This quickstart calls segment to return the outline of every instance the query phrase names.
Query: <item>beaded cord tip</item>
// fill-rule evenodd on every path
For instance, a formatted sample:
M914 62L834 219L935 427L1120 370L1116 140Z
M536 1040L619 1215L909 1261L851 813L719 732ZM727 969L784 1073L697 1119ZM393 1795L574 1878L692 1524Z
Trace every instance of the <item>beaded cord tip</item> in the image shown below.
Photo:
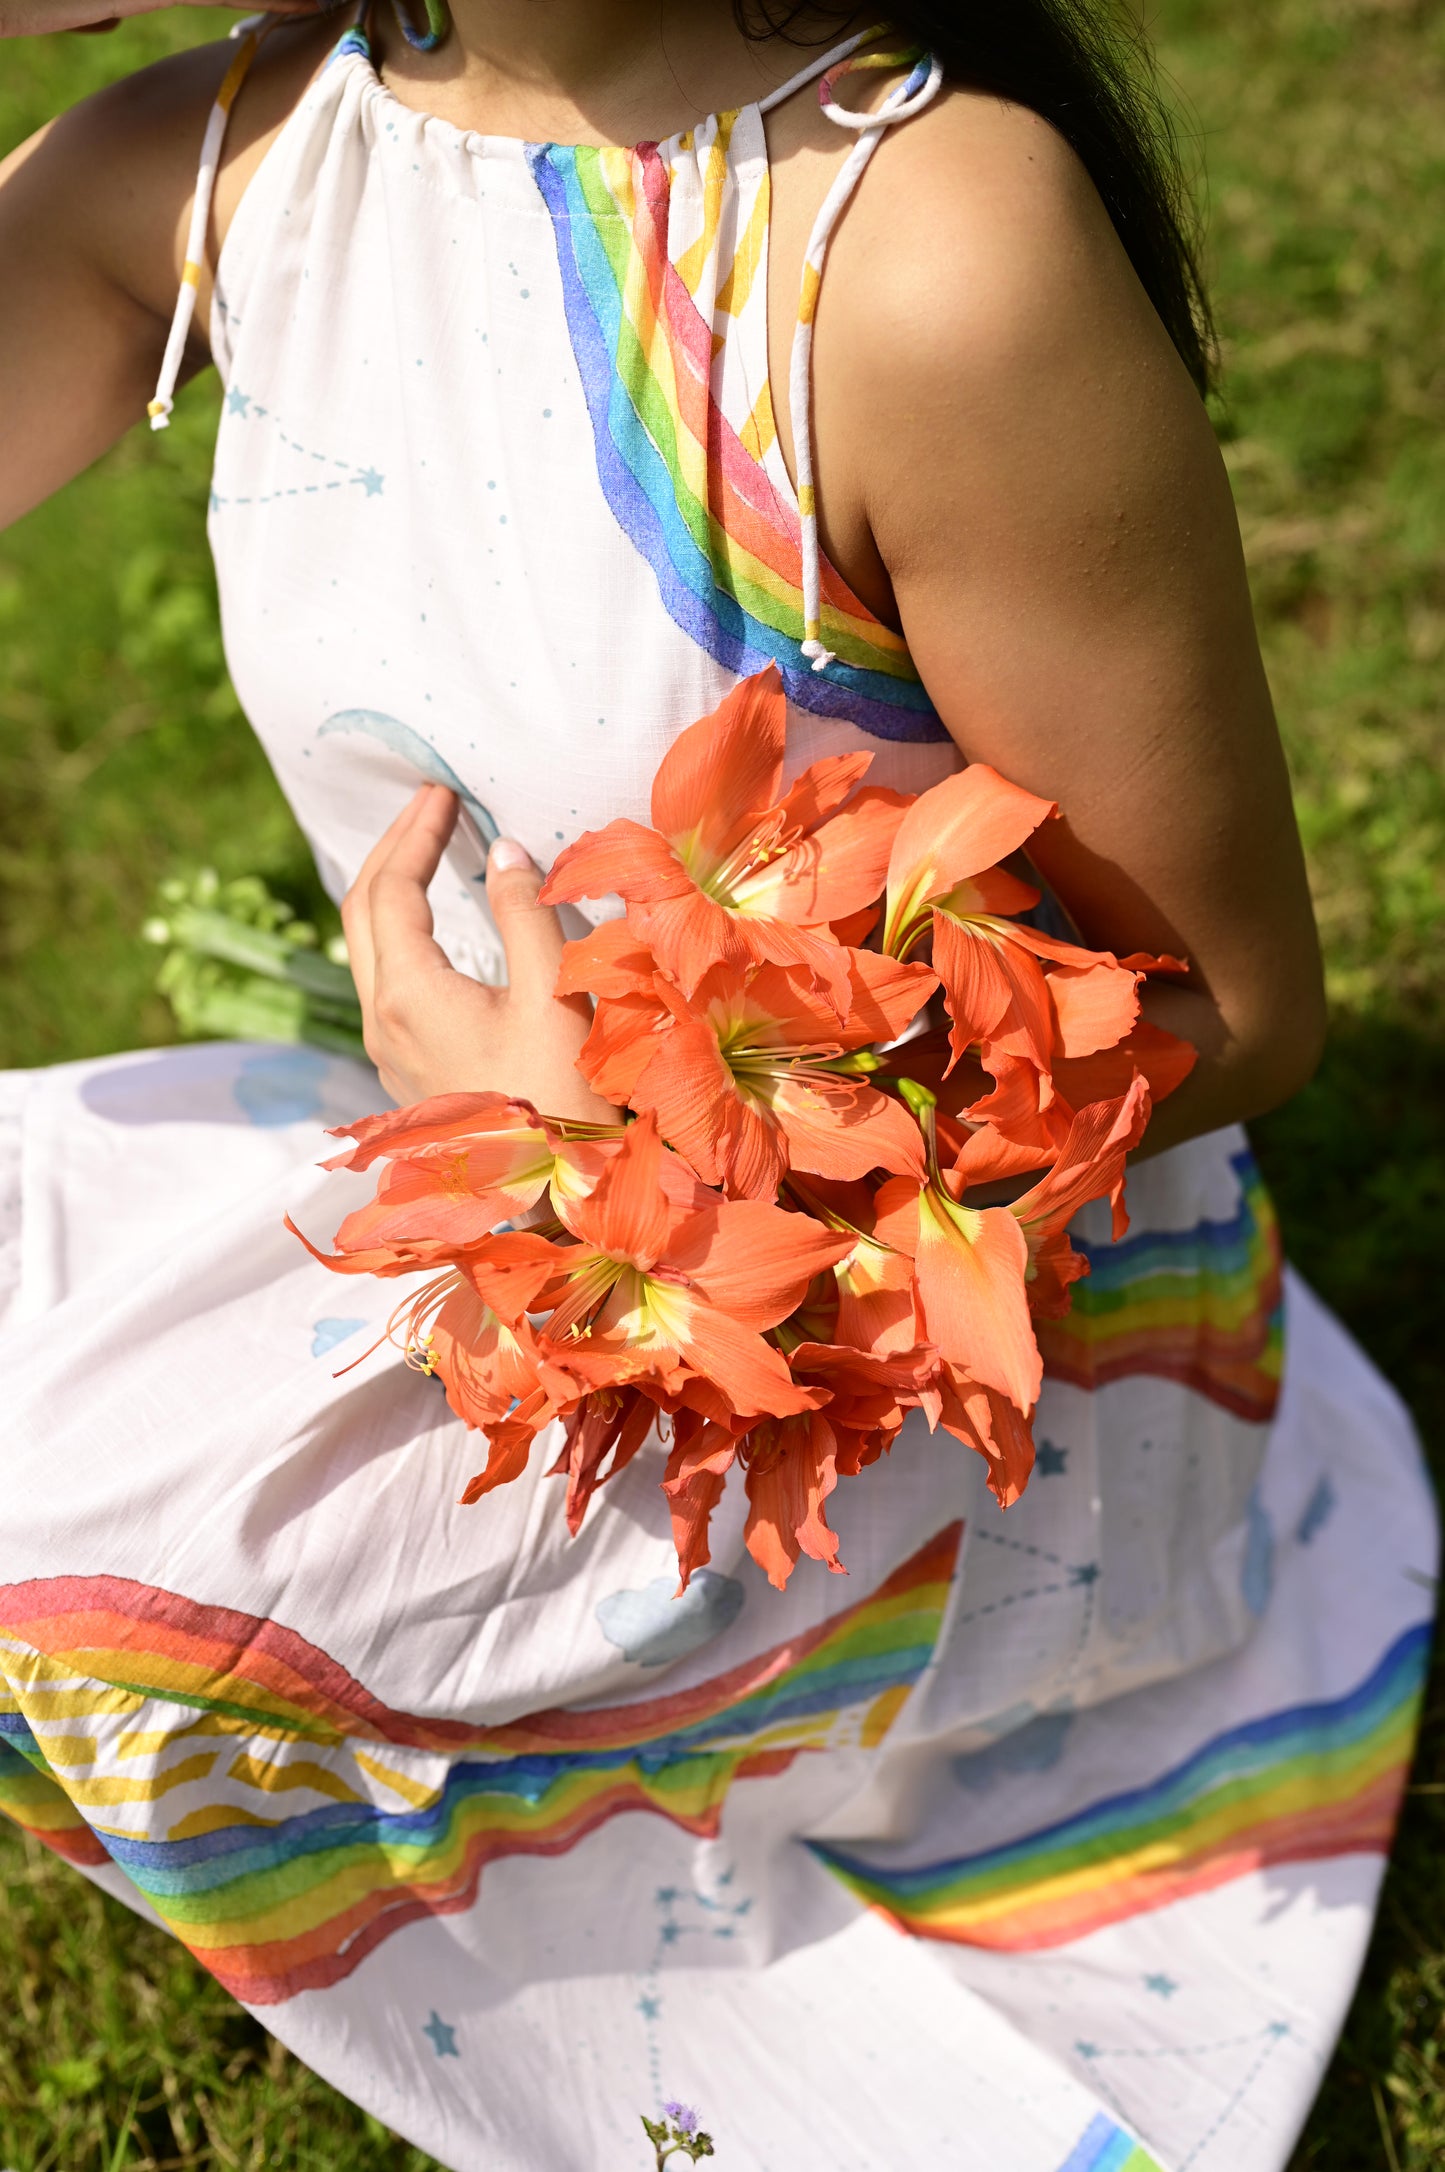
M159 397L149 402L147 410L152 431L168 429L173 403L170 398Z
M816 673L823 672L836 661L836 653L828 650L821 641L815 638L809 638L801 644L801 654L810 662L812 670Z

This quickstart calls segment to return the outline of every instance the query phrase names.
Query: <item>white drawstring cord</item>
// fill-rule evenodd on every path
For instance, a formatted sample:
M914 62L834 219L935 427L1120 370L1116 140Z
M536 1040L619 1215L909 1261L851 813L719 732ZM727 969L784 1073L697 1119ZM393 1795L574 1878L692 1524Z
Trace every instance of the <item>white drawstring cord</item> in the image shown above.
M822 273L831 234L887 127L912 117L933 99L943 82L943 64L933 56L918 65L874 113L849 111L825 95L819 100L823 111L833 123L857 132L858 138L829 190L817 215L805 255L799 313L791 350L789 390L798 477L804 630L801 652L816 673L824 671L837 659L821 639L821 557L818 533L812 437L811 362L813 327Z
M241 24L237 48L210 113L203 141L180 287L154 396L147 408L152 430L167 429L193 319L218 166L231 106L267 27L266 18L258 18L256 28Z

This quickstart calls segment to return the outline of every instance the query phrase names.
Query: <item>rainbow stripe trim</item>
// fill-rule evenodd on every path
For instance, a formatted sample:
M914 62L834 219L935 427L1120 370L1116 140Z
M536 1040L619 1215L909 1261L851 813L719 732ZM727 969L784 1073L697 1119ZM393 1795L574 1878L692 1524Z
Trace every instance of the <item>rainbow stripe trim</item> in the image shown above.
M1240 1202L1234 1217L1180 1232L1147 1231L1112 1244L1077 1247L1090 1261L1090 1276L1074 1285L1072 1311L1062 1319L1036 1323L1047 1376L1090 1391L1135 1374L1175 1380L1246 1421L1268 1423L1278 1403L1283 1364L1282 1255L1276 1217L1253 1156L1247 1148L1231 1159L1240 1183Z
M740 434L723 414L713 391L714 333L668 250L669 171L655 144L628 150L533 145L527 161L552 220L569 332L591 418L600 481L614 516L656 575L662 602L675 623L720 663L743 678L776 662L791 700L812 713L845 719L872 736L894 741L945 742L947 737L899 636L876 620L832 568L823 568L822 630L837 660L826 675L814 673L804 655L801 522L747 444L771 441L771 403L762 395ZM700 266L718 244L723 192L707 190L704 233L687 255ZM722 115L717 124L723 148L738 116Z
M1225 1732L1155 1782L1097 1802L1073 1816L997 1848L915 1867L883 1867L812 1842L813 1852L858 1895L913 1935L1004 1952L1025 1952L1067 1944L1131 1916L1161 1907L1274 1864L1388 1851L1410 1759L1430 1646L1429 1624L1404 1631L1361 1686L1339 1699L1295 1707Z
M392 1932L416 1919L470 1908L487 1864L513 1855L561 1855L619 1813L651 1811L698 1835L712 1836L733 1780L780 1773L803 1751L875 1745L886 1735L936 1644L963 1528L956 1523L939 1533L874 1592L831 1620L709 1680L655 1699L601 1709L545 1711L487 1731L389 1710L307 1639L276 1624L118 1578L55 1578L0 1589L0 1643L10 1694L0 1682L0 1809L74 1863L115 1862L217 1979L248 2005L265 2005L341 1981ZM311 1801L287 1815L285 1795L297 1789Z
M1160 2165L1134 2138L1101 2112L1096 2115L1070 2155L1059 2168L1057 2172L1162 2172Z

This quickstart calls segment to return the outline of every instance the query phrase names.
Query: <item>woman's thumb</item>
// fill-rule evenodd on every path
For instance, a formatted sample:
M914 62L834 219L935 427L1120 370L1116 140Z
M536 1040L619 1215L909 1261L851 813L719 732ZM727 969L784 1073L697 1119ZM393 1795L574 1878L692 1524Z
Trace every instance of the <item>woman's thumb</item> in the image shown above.
M565 939L555 908L537 903L543 877L523 846L515 840L501 837L492 844L487 860L486 883L488 901L505 949L510 985L526 993L551 995Z

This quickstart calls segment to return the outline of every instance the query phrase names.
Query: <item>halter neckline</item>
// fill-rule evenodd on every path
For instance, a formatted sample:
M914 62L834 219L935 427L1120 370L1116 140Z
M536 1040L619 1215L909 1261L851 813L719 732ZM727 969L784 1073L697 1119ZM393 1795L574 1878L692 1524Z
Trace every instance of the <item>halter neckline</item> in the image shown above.
M765 95L733 107L717 108L656 139L645 138L629 144L566 143L556 139L531 139L491 130L470 129L403 101L382 78L376 63L367 23L369 6L351 28L344 32L333 49L327 64L355 56L370 70L376 90L383 99L418 117L423 123L482 146L506 146L524 154L541 150L600 152L632 156L653 143L668 144L745 114L766 115L801 90L840 69L860 48L879 35L884 26L875 25L840 42ZM858 125L871 125L874 116L867 116Z

